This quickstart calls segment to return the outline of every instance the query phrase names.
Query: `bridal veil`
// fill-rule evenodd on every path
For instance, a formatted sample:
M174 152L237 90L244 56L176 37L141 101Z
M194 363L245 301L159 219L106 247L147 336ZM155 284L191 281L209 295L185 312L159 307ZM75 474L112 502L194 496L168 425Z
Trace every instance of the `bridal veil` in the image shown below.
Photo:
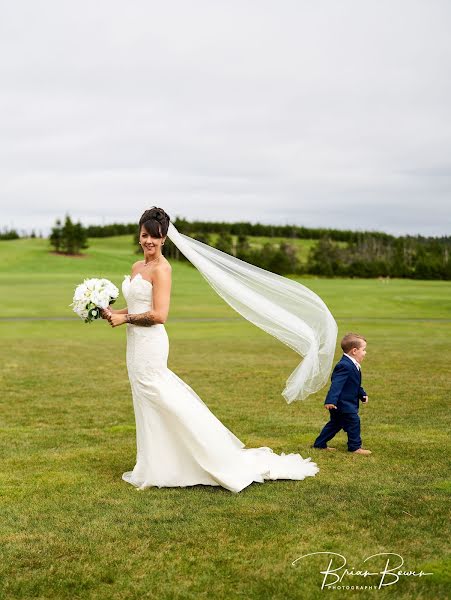
M288 403L303 399L322 388L326 384L332 367L337 335L337 325L331 313L320 297L300 283L257 267L181 233L170 222L167 236L189 261L195 266L223 300L247 320L276 338L297 352L303 359L287 379L282 395Z

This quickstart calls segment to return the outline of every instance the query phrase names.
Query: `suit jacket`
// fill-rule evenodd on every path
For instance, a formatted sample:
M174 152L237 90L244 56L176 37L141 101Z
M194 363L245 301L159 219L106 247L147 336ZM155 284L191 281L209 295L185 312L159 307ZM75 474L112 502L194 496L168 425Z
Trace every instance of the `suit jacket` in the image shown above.
M344 355L336 365L332 373L331 380L331 386L325 400L324 404L334 404L339 411L346 413L356 413L359 409L359 400L363 400L363 397L367 395L365 391L361 386L361 372L349 357Z

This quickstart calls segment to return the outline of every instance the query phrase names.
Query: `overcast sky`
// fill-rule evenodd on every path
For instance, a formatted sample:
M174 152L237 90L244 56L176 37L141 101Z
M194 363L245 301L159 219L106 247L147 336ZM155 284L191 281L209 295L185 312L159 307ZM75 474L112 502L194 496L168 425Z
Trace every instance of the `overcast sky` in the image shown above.
M447 0L293 0L123 1L5 0L0 3L0 226L48 231L55 219L67 213L84 224L137 221L143 211L153 205L162 206L171 217L332 227L430 235L450 234L451 146L451 2Z

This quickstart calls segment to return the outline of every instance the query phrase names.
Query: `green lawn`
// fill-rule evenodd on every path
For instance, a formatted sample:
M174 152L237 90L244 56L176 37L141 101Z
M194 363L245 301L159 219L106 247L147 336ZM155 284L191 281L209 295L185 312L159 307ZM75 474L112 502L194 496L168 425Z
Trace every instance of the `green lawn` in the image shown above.
M328 565L323 557L311 557L293 568L295 558L311 552L328 551L346 555L349 569L365 569L364 558L383 551L403 555L406 570L433 572L433 576L402 578L398 583L377 592L386 598L445 599L449 583L448 470L450 314L451 282L303 279L304 283L321 295L336 317L340 333L359 331L368 338L368 353L364 368L364 385L371 398L361 410L363 444L374 452L369 458L348 454L343 432L336 437L337 453L325 453L309 448L327 418L322 405L325 391L288 406L280 395L286 379L299 361L292 351L241 318L220 299L192 266L173 263L173 295L167 328L171 344L169 367L192 386L220 419L249 447L268 445L278 452L299 452L317 462L321 472L308 480L256 483L236 495L220 488L150 489L140 493L120 479L135 463L134 417L125 364L125 328L111 329L106 322L4 320L11 317L70 317L73 288L86 276L107 276L119 285L134 259L129 236L93 240L85 258L69 258L47 254L45 240L0 241L1 422L0 518L0 598L123 599L147 598L302 599L333 597L367 598L371 591L321 590L321 571ZM347 577L342 585L377 585L379 578ZM205 316L234 320L205 322L185 320ZM371 565L382 569L384 561Z

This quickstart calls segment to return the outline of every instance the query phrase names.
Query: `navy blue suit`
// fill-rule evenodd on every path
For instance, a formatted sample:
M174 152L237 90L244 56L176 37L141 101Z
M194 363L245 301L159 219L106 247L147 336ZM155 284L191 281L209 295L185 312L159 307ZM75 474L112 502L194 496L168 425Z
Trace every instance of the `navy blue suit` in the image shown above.
M314 447L323 448L327 447L327 442L331 439L342 429L348 434L348 451L354 451L362 446L360 434L359 401L363 399L367 394L361 386L361 372L347 355L343 356L333 370L331 378L331 385L324 404L334 404L337 409L330 409L330 419L314 442Z

